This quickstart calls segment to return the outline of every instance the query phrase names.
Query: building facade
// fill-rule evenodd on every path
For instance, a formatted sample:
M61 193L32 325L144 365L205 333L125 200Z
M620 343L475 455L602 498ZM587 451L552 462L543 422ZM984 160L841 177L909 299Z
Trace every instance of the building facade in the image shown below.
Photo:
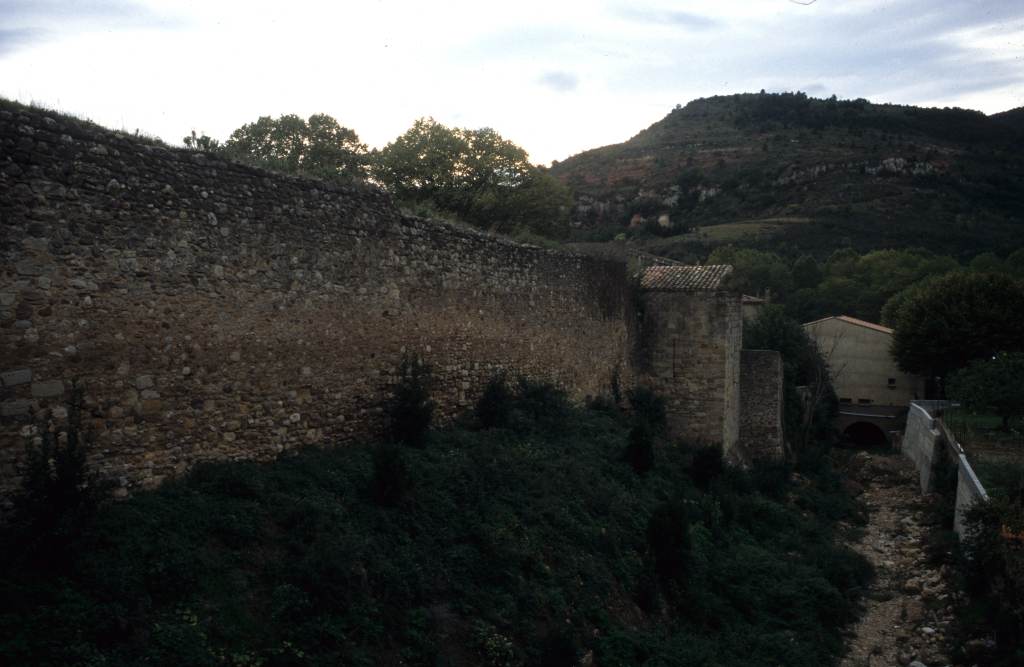
M804 329L815 342L829 366L831 378L840 404L839 429L851 439L868 444L881 444L881 436L891 444L902 427L906 411L911 401L924 398L924 379L901 371L891 353L893 329L848 316L833 316L804 324Z

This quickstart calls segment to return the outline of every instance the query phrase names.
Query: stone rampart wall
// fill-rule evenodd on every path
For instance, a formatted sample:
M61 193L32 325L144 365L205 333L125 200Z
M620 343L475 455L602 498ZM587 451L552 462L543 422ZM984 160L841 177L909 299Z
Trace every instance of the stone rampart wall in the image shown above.
M670 433L691 444L720 444L728 454L739 438L740 384L740 352L742 341L742 321L739 295L721 291L646 291L642 297L642 317L639 336L641 340L638 367L653 390L666 399Z
M205 459L264 459L306 443L335 443L380 433L382 410L403 354L419 356L433 368L442 418L468 407L487 380L501 369L555 381L577 398L606 391L615 372L630 383L626 313L629 297L624 265L522 245L447 224L402 216L383 193L368 187L343 187L271 173L141 141L84 123L0 101L0 480L0 495L16 486L26 441L40 424L59 421L73 379L85 386L86 426L96 436L93 465L128 488L156 483Z
M783 374L782 359L779 352L768 350L741 350L740 380L739 442L741 452L751 459L778 459L784 455L783 412Z

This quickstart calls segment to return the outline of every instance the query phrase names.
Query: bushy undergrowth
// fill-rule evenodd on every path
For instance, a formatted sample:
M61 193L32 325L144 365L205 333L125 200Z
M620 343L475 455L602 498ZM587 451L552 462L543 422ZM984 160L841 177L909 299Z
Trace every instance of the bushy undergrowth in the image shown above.
M659 445L657 465L640 477L622 460L631 422L610 412L572 408L556 390L527 383L511 393L508 428L433 431L430 447L390 449L366 446L309 450L271 464L227 463L200 466L184 479L105 507L77 532L63 564L46 563L8 532L0 549L0 663L43 665L568 665L589 651L599 665L818 665L831 662L841 649L840 628L853 618L868 571L864 560L833 542L834 515L818 507L850 507L827 470L805 473L798 484L779 474L767 495L757 475L725 468L702 491L689 480L692 455L683 448Z
M411 356L404 356L398 370L399 379L393 390L393 394L389 407L390 429L392 440L415 447L424 447L427 431L433 419L435 404L430 397L430 391L433 381L430 367Z
M975 504L967 513L966 536L961 553L961 570L968 598L959 620L966 635L993 635L995 640L994 649L984 658L986 663L998 667L1024 664L1024 559L1024 485L1017 484L1005 495L992 497L991 502Z

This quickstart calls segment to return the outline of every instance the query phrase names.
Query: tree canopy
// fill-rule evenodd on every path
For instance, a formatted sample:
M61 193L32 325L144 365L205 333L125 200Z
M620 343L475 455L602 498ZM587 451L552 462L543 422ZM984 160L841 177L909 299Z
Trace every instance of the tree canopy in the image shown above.
M903 371L920 375L944 377L978 359L991 359L999 352L1024 352L1024 331L1019 324L1020 313L1024 311L1024 286L1009 276L1001 274L956 272L931 281L906 298L901 305L889 314L894 324L893 354Z
M793 276L789 265L775 253L748 248L738 248L730 245L713 250L708 259L707 264L728 264L734 267L731 282L734 289L750 295L759 295L768 290L773 298L783 297L791 291L793 286Z
M1024 415L1024 353L1000 353L991 358L976 360L950 377L947 388L948 396L960 402L969 409L976 412L990 412L1002 417L1004 430L1008 427L1010 418Z
M182 141L187 149L199 152L215 152L221 150L221 145L219 141L208 136L205 133L198 135L193 128L189 136L185 136Z
M787 316L783 308L777 305L769 305L763 308L755 320L745 324L743 332L743 346L747 349L777 350L782 357L783 369L784 425L787 441L798 448L806 445L811 434L819 441L827 439L836 406L836 397L828 371L827 364L816 344L797 321ZM796 387L806 387L806 404Z
M530 164L526 151L490 128L472 129L450 128L430 118L416 120L410 129L373 156L373 177L404 203L454 216L477 226L507 231L525 227L532 231L556 237L567 225L571 197L568 189L541 168Z
M340 125L337 120L327 114L313 114L307 121L292 113L275 118L264 116L235 130L222 147L228 157L259 164L290 173L303 173L323 177L361 177L366 176L367 148L359 139L355 131Z

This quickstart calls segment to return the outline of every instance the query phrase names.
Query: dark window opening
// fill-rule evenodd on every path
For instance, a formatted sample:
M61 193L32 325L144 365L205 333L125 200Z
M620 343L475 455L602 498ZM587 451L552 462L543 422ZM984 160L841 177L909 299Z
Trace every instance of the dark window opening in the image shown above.
M848 398L841 398L839 399L840 403L843 403L848 404L852 403L852 399Z
M873 400L865 398L860 398L859 400L858 398L858 403L864 405L871 404Z

